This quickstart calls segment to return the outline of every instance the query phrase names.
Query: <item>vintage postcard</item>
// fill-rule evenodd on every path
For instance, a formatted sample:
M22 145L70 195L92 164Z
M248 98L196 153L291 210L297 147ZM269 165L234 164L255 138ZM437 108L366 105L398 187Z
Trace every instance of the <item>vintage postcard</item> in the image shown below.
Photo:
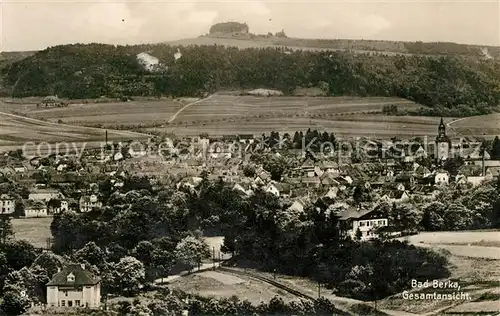
M500 5L499 1L351 0L0 0L0 315L188 316L273 315L447 316L500 315Z

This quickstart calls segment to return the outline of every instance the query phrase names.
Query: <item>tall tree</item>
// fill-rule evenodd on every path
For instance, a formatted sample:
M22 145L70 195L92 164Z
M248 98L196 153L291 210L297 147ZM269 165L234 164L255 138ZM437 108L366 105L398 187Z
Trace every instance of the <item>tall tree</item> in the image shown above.
M0 219L0 244L4 244L14 236L14 234L12 226L10 217L5 216L1 216Z
M491 151L491 158L493 159L500 160L500 140L498 136L496 136L493 141Z

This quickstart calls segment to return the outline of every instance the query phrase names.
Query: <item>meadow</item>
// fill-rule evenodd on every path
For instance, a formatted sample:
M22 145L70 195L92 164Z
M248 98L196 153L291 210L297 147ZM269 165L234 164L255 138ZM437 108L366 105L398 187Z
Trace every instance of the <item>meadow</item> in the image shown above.
M440 118L435 118L404 116L399 117L376 115L361 115L351 116L341 116L330 119L313 119L305 117L279 118L281 117L271 118L251 119L247 118L239 119L230 119L220 122L181 124L169 127L169 126L145 129L146 132L164 132L185 135L197 135L201 133L206 133L210 135L241 134L251 134L258 135L272 131L293 133L296 131L306 131L308 128L331 132L343 137L370 137L391 138L395 136L406 137L422 137L429 136L434 137Z
M344 97L266 97L244 96L215 95L202 101L186 108L183 112L179 114L174 122L198 121L208 121L221 120L225 118L241 117L258 119L268 117L292 117L301 116L318 117L344 113L363 113L368 112L381 111L384 105L396 105L400 109L418 109L420 106L410 101L404 99L396 98L372 97L368 98Z
M0 147L25 141L75 141L79 139L89 142L103 139L103 130L97 129L72 127L76 125L90 127L115 128L123 131L113 131L108 134L109 139L135 139L142 137L124 130L139 130L145 133L171 133L179 135L197 135L204 133L215 136L230 134L254 134L258 135L272 131L293 133L298 130L305 130L309 128L332 132L342 137L366 137L389 138L396 136L403 137L435 137L440 117L406 116L392 116L382 115L383 106L396 105L399 111L413 111L423 106L405 99L390 97L307 97L285 96L278 97L226 95L217 94L201 100L182 99L140 100L125 102L93 103L75 103L59 108L38 108L34 103L0 104L5 112L18 113L24 116L45 121L27 121L20 117L4 117L0 135ZM460 119L445 118L445 123L451 124L448 133L451 137L461 136L476 136L491 137L500 134L498 124L500 117L496 114ZM48 122L68 124L50 126Z
M4 104L3 107L4 112L19 113L35 119L41 119L53 122L61 122L66 124L83 125L100 125L104 127L111 127L119 125L134 125L138 123L145 124L155 124L163 122L167 120L178 110L184 106L183 102L179 100L166 99L164 100L150 100L119 102L93 103L72 103L65 107L37 107L34 103L26 104Z
M452 123L450 123L450 127L458 134L463 135L481 135L486 138L490 138L500 134L500 113L494 113L496 114L485 115L470 117L459 119Z
M0 150L5 151L12 150L21 147L26 144L25 152L37 151L39 149L37 144L46 143L71 143L75 145L69 147L71 150L85 146L86 148L97 147L105 140L105 130L97 128L84 127L53 123L22 116L12 114L2 113L0 117ZM108 130L108 141L121 141L130 140L147 139L148 135L126 131L122 131ZM44 146L43 150L47 150L48 146Z
M14 234L16 239L20 240L24 240L28 242L32 245L39 248L45 248L47 245L47 239L52 237L50 229L50 226L52 222L52 217L46 217L42 218L11 219Z
M383 309L388 309L414 313L420 315L429 313L435 315L487 315L499 307L498 300L500 288L500 249L498 245L500 238L499 231L492 230L487 231L437 232L423 232L416 235L402 238L416 246L429 247L445 256L449 261L449 269L451 273L451 278L458 281L462 292L470 294L471 300L412 300L404 299L400 294L381 300L380 305ZM420 289L414 288L413 292L425 293L434 292L451 294L458 291L454 289ZM412 290L408 284L408 290Z
M395 105L401 110L416 110L421 106L405 99L380 97L361 98L355 97L264 97L242 96L216 95L187 107L170 123L144 129L147 132L164 132L185 135L196 135L200 133L205 133L212 135L237 134L241 133L260 134L275 131L292 133L298 130L306 130L310 128L332 132L344 136L375 136L379 137L408 136L417 136L434 135L439 119L427 117L393 116L381 116L382 108L387 105Z

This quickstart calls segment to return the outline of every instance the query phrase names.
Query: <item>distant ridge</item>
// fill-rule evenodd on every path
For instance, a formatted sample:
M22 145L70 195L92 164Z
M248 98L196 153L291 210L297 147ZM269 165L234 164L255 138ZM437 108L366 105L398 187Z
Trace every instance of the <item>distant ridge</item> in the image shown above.
M476 45L462 44L450 42L415 42L380 40L325 39L313 39L303 38L281 37L274 35L257 35L243 32L229 33L217 33L202 35L196 38L192 38L182 39L159 43L171 46L210 45L218 45L232 47L237 47L241 49L250 48L259 48L276 47L287 48L297 50L324 50L351 51L364 53L369 52L377 53L413 55L439 55L448 56L453 55L478 58L483 59L500 59L500 46ZM33 55L39 51L13 51L11 52L0 52L0 68Z
M257 35L249 33L243 33L223 34L220 33L203 35L197 38L184 39L166 42L163 44L175 46L204 45L219 45L233 47L237 47L241 49L250 48L281 47L298 50L324 50L345 51L383 53L391 55L397 54L416 55L433 55L473 57L483 59L500 59L500 47L496 46L476 45L461 44L450 42L410 42L378 40L325 39L310 39L302 38L280 37L273 35Z

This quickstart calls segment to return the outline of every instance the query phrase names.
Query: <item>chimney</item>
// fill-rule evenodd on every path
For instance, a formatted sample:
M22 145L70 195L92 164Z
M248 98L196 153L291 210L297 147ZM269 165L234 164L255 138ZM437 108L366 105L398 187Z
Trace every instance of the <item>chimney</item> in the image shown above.
M84 271L85 269L85 264L80 264L81 267Z

